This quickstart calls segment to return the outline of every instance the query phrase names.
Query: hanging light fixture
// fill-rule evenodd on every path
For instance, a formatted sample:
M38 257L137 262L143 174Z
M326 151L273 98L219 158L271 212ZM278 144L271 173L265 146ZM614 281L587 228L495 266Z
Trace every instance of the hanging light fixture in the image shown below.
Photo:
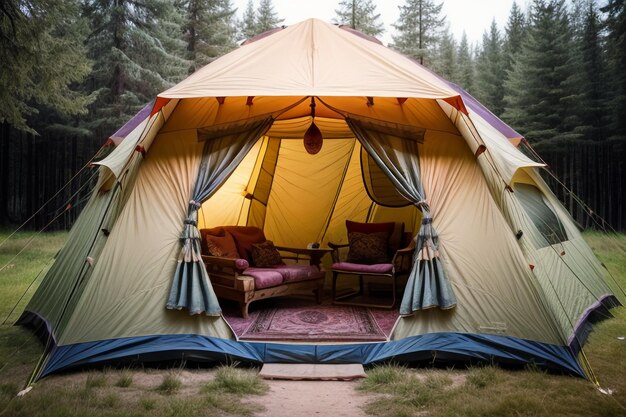
M323 139L322 134L318 127L314 124L315 114L315 109L316 105L315 102L314 97L311 97L311 105L310 103L311 111L312 123L305 133L303 138L304 140L304 146L306 150L309 154L314 155L318 153L322 149Z

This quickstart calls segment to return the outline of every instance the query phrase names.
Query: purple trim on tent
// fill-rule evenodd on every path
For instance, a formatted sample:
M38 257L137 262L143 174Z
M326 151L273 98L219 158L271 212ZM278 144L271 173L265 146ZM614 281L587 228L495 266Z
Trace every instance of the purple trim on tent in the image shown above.
M451 82L444 80L448 85L460 94L464 102L468 108L489 123L493 127L509 139L516 139L524 137L514 130L500 119L496 116L477 100L463 89L459 86Z
M116 146L124 140L126 136L130 133L142 122L150 115L152 108L154 104L154 99L144 107L134 116L119 129L109 137L114 142Z
M579 334L582 330L583 326L587 325L591 314L600 309L609 309L621 305L621 304L613 294L604 294L595 302L585 309L577 321L574 327L574 330L568 339L568 346L580 345Z
M476 99L460 86L442 77L430 69L422 65L413 58L407 57L421 67L426 70L439 79L459 94L465 105L468 109L481 117L508 139L520 139L524 136L514 130L490 111Z
M45 345L47 342L48 337L52 337L52 344L56 345L57 341L52 330L52 327L48 320L47 320L37 313L25 309L24 311L18 320L13 325L26 327L35 333Z

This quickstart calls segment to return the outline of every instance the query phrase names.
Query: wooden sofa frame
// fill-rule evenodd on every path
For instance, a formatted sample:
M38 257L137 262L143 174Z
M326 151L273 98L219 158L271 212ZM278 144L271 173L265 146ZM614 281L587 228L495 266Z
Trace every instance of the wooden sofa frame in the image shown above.
M284 283L276 286L260 289L255 289L255 282L253 277L245 275L245 269L240 269L239 259L201 255L210 278L214 291L218 297L239 302L242 317L248 319L248 308L251 303L258 300L276 297L287 296L312 290L318 304L321 302L325 277L314 279ZM303 261L308 261L310 265L315 265L322 271L320 267L321 257L330 250L318 249L291 248L280 246L275 246L281 253L283 260L289 259L296 262ZM283 252L287 252L292 255L283 255Z

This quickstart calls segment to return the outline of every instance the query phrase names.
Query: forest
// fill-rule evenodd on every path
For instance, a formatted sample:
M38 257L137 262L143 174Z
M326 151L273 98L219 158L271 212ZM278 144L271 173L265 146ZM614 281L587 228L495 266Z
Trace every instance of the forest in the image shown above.
M89 164L112 149L107 138L162 91L240 45L244 40L284 24L271 0L249 0L244 10L236 10L229 0L2 0L0 10L0 227L19 225L36 229L69 229L89 195L97 171ZM465 35L456 40L442 10L443 0L406 0L399 7L399 18L393 25L391 47L463 87L525 138L520 146L531 158L546 162L545 177L582 228L626 230L626 37L626 0L531 0L525 8L514 2L505 25L499 27L494 20L479 42L472 45ZM337 0L333 24L345 24L374 37L392 29L384 27L373 0Z

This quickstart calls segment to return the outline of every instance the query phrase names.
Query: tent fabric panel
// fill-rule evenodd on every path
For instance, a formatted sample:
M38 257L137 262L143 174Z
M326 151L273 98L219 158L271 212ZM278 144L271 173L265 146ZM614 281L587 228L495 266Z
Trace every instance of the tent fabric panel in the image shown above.
M103 193L95 191L73 226L63 247L56 256L54 262L47 271L37 290L33 295L25 309L25 313L34 312L46 319L53 331L53 337L57 338L60 323L64 316L72 313L66 310L72 296L76 297L80 294L75 292L88 268L87 257L96 255L92 250L93 241L101 234L100 228L109 206L116 193L111 191Z
M166 98L253 96L303 95L409 97L443 98L460 95L431 73L397 52L354 35L335 26L316 19L309 19L242 47L219 58L158 96ZM332 48L321 47L333 44Z
M85 365L105 364L111 361L154 361L185 358L189 360L212 361L240 360L258 363L320 363L324 364L359 363L366 365L395 360L410 362L430 361L437 357L446 360L476 360L491 363L495 362L520 366L532 363L541 367L581 377L586 377L573 353L568 347L508 337L482 334L467 334L450 332L422 335L385 343L323 345L241 342L191 334L142 336L58 346L52 352L41 377Z
M276 118L275 123L268 133L274 137L285 138L303 137L299 133L303 134L310 125L307 121L311 116L310 101L301 96L255 97L250 105L246 96L242 97L227 97L222 105L213 97L181 99L162 129L160 133L169 133L192 128L200 128L226 125L242 120L252 119L271 114ZM436 100L410 98L401 104L396 98L375 97L373 106L369 104L367 98L361 96L339 97L318 97L316 99L316 123L326 139L353 137L344 121L345 116L349 114L363 118L414 127L414 129L426 129L454 133L458 133L457 128Z
M197 316L191 317L185 312L165 310L165 304L180 250L180 230L198 171L204 144L197 141L194 129L173 134L161 134L154 142L144 161L128 200L109 236L106 245L78 304L59 343L64 344L140 335L192 333L215 335L224 338L232 338L232 333L221 317L210 318Z
M519 193L505 193L503 210L508 216L513 229L523 231L522 237L518 241L529 264L533 265L533 275L540 286L552 312L552 316L557 320L562 332L568 340L575 334L576 324L587 308L599 300L605 295L613 292L605 280L606 272L587 244L570 216L542 179L536 168L523 168L516 175L515 180L536 187L541 191L543 199L549 204L565 230L567 240L551 245L538 245L537 242L546 242L519 200Z
M441 259L458 301L455 311L426 310L400 320L391 338L396 340L419 334L441 332L492 333L556 344L564 344L565 340L542 294L542 289L536 282L512 232L490 194L485 178L463 138L439 132L427 132L424 143L419 148L420 161L423 185L432 211L433 221L439 233Z
M534 167L542 167L546 164L534 161L521 152L516 146L509 141L505 140L505 137L483 118L476 115L471 115L470 118L491 154L494 158L499 167L499 171L503 174L505 182L510 185L515 174L519 170L523 168Z
M273 240L276 244L294 247L306 247L307 243L319 241L326 228L328 214L334 205L335 197L341 184L344 169L352 153L354 140L335 139L324 141L321 151L313 156L303 151L303 142L299 140L281 140L280 156L274 176L271 194L268 203L264 230L268 239Z
M94 165L99 165L108 168L115 177L116 178L120 177L127 162L136 148L138 142L141 138L146 128L151 121L150 119L145 119L131 132L126 137L109 155L100 161L94 162ZM158 114L153 117L157 118Z
M255 176L256 180L254 184L249 184L248 188L251 194L251 202L246 225L251 226L255 226L262 229L264 228L268 203L272 187L281 145L281 140L278 138L266 137L267 145L259 168Z
M370 197L374 201L378 204L393 207L401 207L413 204L402 196L394 186L387 176L380 168L369 154L362 148L361 157L361 162L363 181Z
M478 154L480 146L484 146L489 153L490 161L495 165L498 179L510 185L512 179L517 171L522 168L529 167L540 167L545 165L534 161L525 155L498 130L480 115L471 113L467 116L461 113L448 104L442 101L437 101L464 138L473 153Z
M347 243L347 235L345 221L350 220L360 222L367 222L369 214L374 204L366 193L362 178L360 158L361 152L361 147L357 140L352 138L352 148L345 170L342 182L336 196L336 201L326 227L322 236L319 241L325 246L328 242L339 243Z
M117 179L121 176L127 166L127 163L138 146L142 146L144 153L148 150L153 140L163 125L167 117L174 109L179 100L172 100L157 114L151 115L147 117L132 130L116 147L107 157L100 161L94 163L94 165L106 166Z
M539 234L540 239L534 243L540 248L568 240L567 235L561 222L548 201L547 202L540 190L533 185L518 183L514 183L513 188L516 196L522 207L533 223Z
M249 203L245 196L247 192L248 183L255 167L255 163L261 149L263 141L259 140L250 151L226 182L207 200L203 202L199 212L198 225L198 229L215 227L223 225L238 225L242 215Z

